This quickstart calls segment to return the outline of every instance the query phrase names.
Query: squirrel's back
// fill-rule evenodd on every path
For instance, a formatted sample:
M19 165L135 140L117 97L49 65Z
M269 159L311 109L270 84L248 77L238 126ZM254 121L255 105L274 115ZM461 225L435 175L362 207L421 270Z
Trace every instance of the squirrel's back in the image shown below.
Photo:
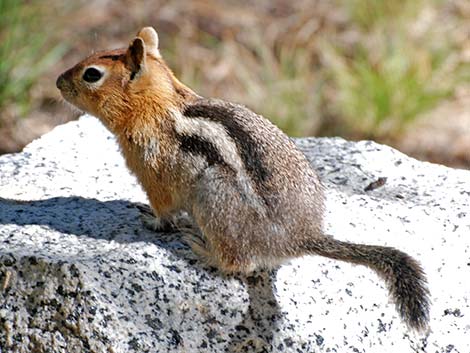
M296 147L290 138L268 120L252 111L244 106L216 99L205 99L201 98L186 106L182 111L187 137L200 140L198 144L181 144L182 148L190 153L203 153L206 160L220 163L226 169L247 177L251 182L255 191L266 206L276 213L286 213L287 208L291 210L297 208L309 210L312 222L321 224L323 209L323 189L319 180L306 158ZM218 151L231 151L221 156L217 156ZM199 129L202 125L207 127L203 135ZM294 207L304 202L303 207Z

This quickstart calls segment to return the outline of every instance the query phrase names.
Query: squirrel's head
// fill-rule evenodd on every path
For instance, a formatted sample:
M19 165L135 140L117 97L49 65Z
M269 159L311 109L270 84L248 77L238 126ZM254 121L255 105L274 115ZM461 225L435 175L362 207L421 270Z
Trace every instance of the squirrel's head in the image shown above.
M157 32L151 27L144 27L131 42L128 48L99 52L93 54L59 76L56 84L65 100L82 110L98 117L109 127L114 130L120 125L127 122L138 114L142 116L158 116L166 113L170 109L178 109L186 100L196 95L176 79L161 57L158 46L159 42Z

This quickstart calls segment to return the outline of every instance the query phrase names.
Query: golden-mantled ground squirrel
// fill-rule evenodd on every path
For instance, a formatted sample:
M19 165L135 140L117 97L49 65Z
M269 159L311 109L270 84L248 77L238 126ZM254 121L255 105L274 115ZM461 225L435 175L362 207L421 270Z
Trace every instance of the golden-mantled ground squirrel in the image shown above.
M77 107L99 118L117 138L128 166L137 177L148 195L154 213L163 222L184 210L192 218L203 238L190 240L190 244L195 252L224 272L250 272L257 268L276 266L290 258L313 254L367 266L375 270L386 282L401 316L410 327L421 330L428 326L429 301L425 275L421 267L413 258L394 248L350 243L336 240L325 234L322 228L324 209L324 195L322 185L307 160L286 135L266 119L243 106L215 99L203 98L177 80L162 58L159 50L157 33L152 27L141 29L128 48L95 53L61 75L57 80L57 85L65 99Z

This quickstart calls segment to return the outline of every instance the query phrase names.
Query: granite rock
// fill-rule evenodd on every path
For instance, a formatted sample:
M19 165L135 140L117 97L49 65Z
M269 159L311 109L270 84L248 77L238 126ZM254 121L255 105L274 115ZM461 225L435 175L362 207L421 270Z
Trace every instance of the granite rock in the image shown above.
M337 138L309 138L296 140L320 175L327 188L326 231L340 240L393 246L407 252L421 262L427 274L432 298L430 331L420 334L409 331L399 318L381 279L368 268L318 257L306 257L294 260L275 271L261 271L246 277L221 275L214 269L203 265L182 241L179 234L153 233L142 226L137 203L146 203L146 197L126 168L113 138L96 119L86 116L77 121L61 126L27 146L22 153L0 156L0 352L189 352L470 352L470 172L417 161L388 147L367 141L350 142ZM380 178L387 178L382 186L366 192L367 186Z

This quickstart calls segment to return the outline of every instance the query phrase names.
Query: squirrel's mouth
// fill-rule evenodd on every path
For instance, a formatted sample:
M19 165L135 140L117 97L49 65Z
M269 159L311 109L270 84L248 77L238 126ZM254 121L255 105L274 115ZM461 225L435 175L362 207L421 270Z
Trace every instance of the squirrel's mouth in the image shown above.
M85 113L85 111L80 105L78 101L77 103L78 92L74 87L70 87L71 85L67 83L59 82L60 77L59 77L56 83L57 88L59 89L64 100L66 102L72 107L82 113Z
M76 88L75 88L61 76L57 79L56 84L57 88L59 89L63 98L68 102L75 106L77 106L76 97L78 96L78 92Z

